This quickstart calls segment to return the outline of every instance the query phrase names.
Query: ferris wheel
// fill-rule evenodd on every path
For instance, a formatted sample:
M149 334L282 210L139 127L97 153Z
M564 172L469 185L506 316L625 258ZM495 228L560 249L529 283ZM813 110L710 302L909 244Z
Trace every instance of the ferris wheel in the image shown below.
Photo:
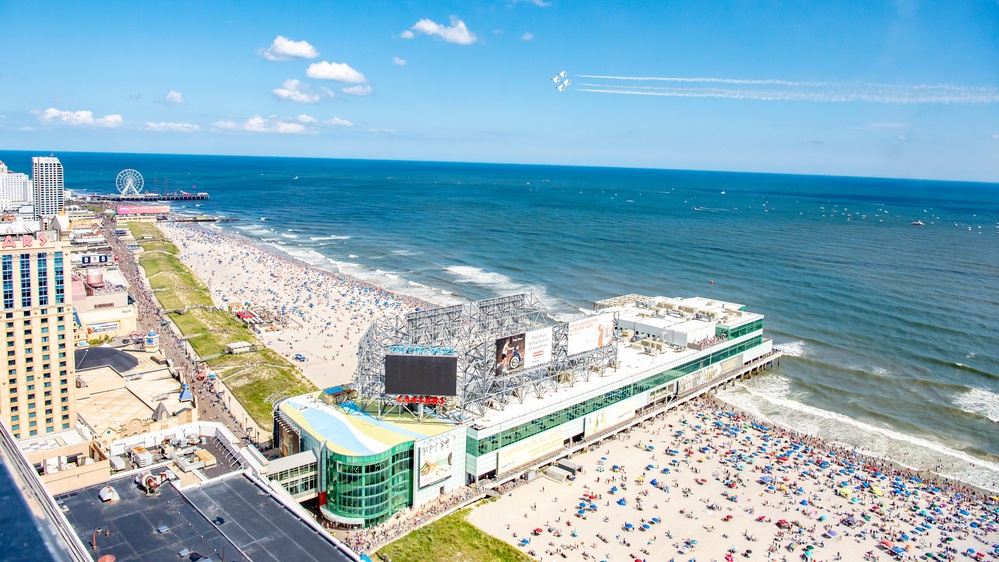
M142 175L137 171L133 169L125 169L118 174L115 182L117 190L123 195L139 195L143 188L144 182Z

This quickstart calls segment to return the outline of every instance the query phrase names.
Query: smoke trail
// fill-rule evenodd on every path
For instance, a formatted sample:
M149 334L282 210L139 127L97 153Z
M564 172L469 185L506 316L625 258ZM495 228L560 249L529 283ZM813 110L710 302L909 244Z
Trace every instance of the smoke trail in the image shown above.
M605 84L585 83L579 85L575 90L585 92L624 95L637 95L667 97L716 98L747 100L825 102L837 103L856 102L898 104L984 104L999 103L999 91L993 87L975 87L940 84L903 85L871 83L812 82L694 77L617 76L581 74L576 77L620 83ZM634 82L645 82L658 85L638 85ZM668 82L671 86L659 85Z

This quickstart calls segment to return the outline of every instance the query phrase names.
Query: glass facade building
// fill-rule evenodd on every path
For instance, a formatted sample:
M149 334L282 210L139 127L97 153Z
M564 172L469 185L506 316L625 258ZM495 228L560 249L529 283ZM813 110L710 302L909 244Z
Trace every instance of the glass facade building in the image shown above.
M560 458L585 445L608 437L664 406L673 404L765 365L775 357L771 341L763 336L763 316L751 313L737 313L728 319L736 321L709 328L717 339L686 348L676 347L659 355L636 342L619 341L617 351L624 364L575 384L571 393L556 392L511 403L480 418L430 431L428 427L445 425L387 417L377 419L360 411L356 405L323 405L316 394L289 398L275 407L275 440L287 455L311 449L319 460L319 503L326 518L344 525L369 526L383 522L402 509L427 503L447 490L489 479L502 482ZM382 441L379 450L363 450L367 439ZM443 480L436 475L443 462L445 467ZM385 429L396 432L392 439L385 439ZM426 435L414 435L414 431L426 431Z

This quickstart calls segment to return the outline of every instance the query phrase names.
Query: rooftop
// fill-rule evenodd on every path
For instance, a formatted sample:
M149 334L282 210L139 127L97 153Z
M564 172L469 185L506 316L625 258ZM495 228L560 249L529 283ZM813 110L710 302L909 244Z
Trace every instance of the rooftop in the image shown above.
M268 490L245 475L238 475L180 491L170 484L163 484L155 496L146 496L129 477L111 481L121 500L113 503L103 503L98 496L104 484L93 486L55 498L63 505L66 516L82 541L89 547L98 527L103 531L97 538L98 550L93 552L94 559L110 553L120 560L148 561L177 560L199 560L198 555L220 561L224 552L227 560L239 559L238 551L255 562L288 560L315 561L351 561L335 544L274 497ZM109 530L109 535L104 537L103 530Z
M444 422L394 423L391 418L379 419L357 410L352 403L346 403L339 407L330 406L317 398L322 391L289 398L280 404L281 411L301 427L312 434L327 439L326 445L335 452L342 454L364 456L383 452L400 443L419 440L446 432L454 428L453 424Z

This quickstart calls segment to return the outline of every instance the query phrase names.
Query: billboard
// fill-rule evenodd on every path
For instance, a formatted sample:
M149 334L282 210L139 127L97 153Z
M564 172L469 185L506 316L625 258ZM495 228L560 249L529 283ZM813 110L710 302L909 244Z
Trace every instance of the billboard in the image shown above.
M612 312L589 317L569 323L568 330L567 352L569 356L599 348L610 344L613 340L614 319Z
M455 396L457 387L457 357L453 356L427 355L399 355L387 354L385 358L385 394L407 394L422 395Z
M522 369L528 369L549 363L552 358L552 329L550 327L500 338L496 340L496 365L502 367L508 372L513 372Z
M497 474L501 474L506 471L533 461L547 454L563 447L564 441L564 433L562 427L556 427L525 439L503 448L499 452L499 456L497 464Z
M118 331L119 327L119 322L106 322L104 323L92 324L88 326L86 330L88 335L99 333L107 332Z
M532 331L526 333L524 364L525 368L531 368L549 363L552 359L552 349L553 339L551 327L541 329Z
M117 213L120 215L169 215L171 208L169 204L151 205L141 205L123 204L117 206Z
M419 443L417 447L419 468L419 487L424 487L432 485L446 479L451 475L454 462L452 447L453 441L453 436L445 434Z
M634 397L630 397L619 402L592 413L585 416L584 429L584 438L588 438L597 433L621 423L635 416L635 402Z

